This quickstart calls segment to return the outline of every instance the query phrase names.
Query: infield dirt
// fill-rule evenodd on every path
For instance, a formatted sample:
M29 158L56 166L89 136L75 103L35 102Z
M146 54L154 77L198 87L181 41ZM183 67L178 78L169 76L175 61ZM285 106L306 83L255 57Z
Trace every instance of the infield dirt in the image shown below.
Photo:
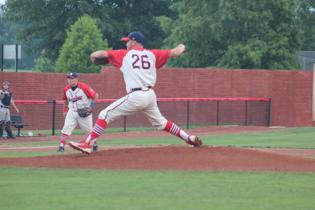
M315 172L315 159L303 155L303 150L299 150L298 154L296 150L291 154L287 149L285 153L275 150L270 150L266 149L262 150L230 147L212 147L206 146L198 148L183 145L181 146L164 146L120 148L105 148L95 153L88 155L77 153L37 157L17 158L0 158L0 166L7 166L32 167L57 168L76 168L91 169L136 170L178 170L201 171L276 171L299 172ZM269 129L264 127L257 128L255 127L215 128L212 127L208 129L201 129L193 131L202 134L210 133L214 134L225 133L250 132L263 131ZM128 137L138 137L158 136L169 135L164 132L130 132L132 133L115 134L107 135L111 138ZM59 137L43 137L42 140L55 140ZM315 151L307 150L308 153L315 154ZM25 138L24 141L31 141L31 138ZM50 148L55 150L57 148Z

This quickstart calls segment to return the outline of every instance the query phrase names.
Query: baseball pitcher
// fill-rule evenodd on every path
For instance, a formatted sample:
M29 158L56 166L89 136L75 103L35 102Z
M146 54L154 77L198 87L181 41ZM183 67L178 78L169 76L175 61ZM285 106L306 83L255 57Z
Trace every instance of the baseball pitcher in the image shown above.
M161 114L157 104L157 97L153 88L156 83L156 71L165 64L166 64L169 58L180 56L185 50L185 45L181 44L170 50L148 50L143 47L144 37L141 32L131 32L127 37L123 37L121 40L126 42L127 50L121 50L97 51L91 54L91 59L93 63L102 64L108 62L121 70L126 87L127 95L114 102L102 111L100 113L92 131L85 141L80 143L72 142L68 144L75 149L88 154L92 152L92 147L91 143L102 134L109 124L121 116L131 115L141 111L142 111L153 126L160 130L164 130L180 138L190 145L197 147L201 146L202 142L200 138L194 135L189 135L172 121L168 120Z

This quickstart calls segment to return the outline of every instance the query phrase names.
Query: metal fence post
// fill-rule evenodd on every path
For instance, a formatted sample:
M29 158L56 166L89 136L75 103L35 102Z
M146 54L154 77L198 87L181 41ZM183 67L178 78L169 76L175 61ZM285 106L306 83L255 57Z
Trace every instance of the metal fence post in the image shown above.
M56 118L55 120L56 116L55 117L56 113L56 100L53 100L52 103L52 136L56 135L55 134L55 122Z
M267 103L267 107L266 110L267 108L266 113L266 126L269 127L271 122L271 97Z
M248 124L248 118L247 120L248 116L248 100L245 100L245 123L244 123L246 127Z
M217 122L216 123L218 127L219 125L219 101L217 101Z
M15 44L15 69L17 73L18 71L18 44Z
M0 57L1 61L1 72L3 72L4 66L4 44L1 44L0 53L1 51L1 59Z
M190 113L190 103L191 102L187 101L187 129L189 129Z

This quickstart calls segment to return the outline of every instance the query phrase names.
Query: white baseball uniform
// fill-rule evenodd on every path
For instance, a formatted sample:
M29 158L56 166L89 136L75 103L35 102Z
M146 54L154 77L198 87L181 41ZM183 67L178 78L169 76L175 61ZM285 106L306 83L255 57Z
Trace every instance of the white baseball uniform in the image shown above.
M96 92L88 85L84 83L80 82L78 82L76 89L72 89L70 85L68 85L64 88L64 92L63 99L68 101L68 110L65 118L65 122L63 127L61 133L70 136L78 124L82 130L87 134L91 132L93 127L92 114L84 118L80 117L78 114L78 109L84 108L86 107L90 107L91 103L96 97Z
M167 121L160 111L157 105L157 98L153 88L156 82L156 70L163 66L167 62L170 57L170 50L148 50L141 47L137 47L129 50L108 50L108 62L117 67L122 71L126 87L127 95L119 99L100 112L99 117L100 119L104 119L108 124L121 116L132 115L139 111L142 111L154 127L158 129L164 129Z

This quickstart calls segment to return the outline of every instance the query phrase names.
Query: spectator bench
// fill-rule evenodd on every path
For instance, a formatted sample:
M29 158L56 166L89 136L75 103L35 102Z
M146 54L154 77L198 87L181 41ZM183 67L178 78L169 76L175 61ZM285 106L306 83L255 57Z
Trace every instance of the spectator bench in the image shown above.
M30 126L26 124L24 124L24 123L21 115L12 115L11 118L11 125L16 128L17 128L18 131L17 136L18 137L22 136L21 135L21 134L20 130L24 128L26 126Z

